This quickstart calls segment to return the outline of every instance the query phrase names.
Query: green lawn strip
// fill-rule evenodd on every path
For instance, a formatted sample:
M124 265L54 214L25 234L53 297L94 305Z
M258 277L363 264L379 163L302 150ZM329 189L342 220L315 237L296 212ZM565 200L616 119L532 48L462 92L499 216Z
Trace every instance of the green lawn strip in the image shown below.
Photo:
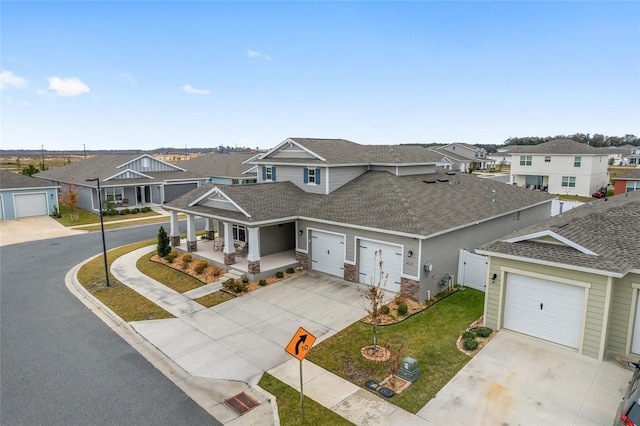
M301 416L300 405L300 393L296 390L267 373L265 373L260 380L258 385L275 396L276 398L281 425L317 425L321 426L328 425L352 425L352 423L335 413L305 396L304 401L304 420Z
M157 305L120 282L109 272L110 287L106 287L103 256L98 256L81 267L78 272L78 280L87 290L111 309L125 321L149 320L153 319L174 318L171 314ZM148 240L109 250L107 257L109 271L114 260L123 255L132 251L155 243L155 240Z
M208 308L219 304L229 300L236 298L234 296L228 293L219 290L209 294L193 300L194 301Z
M97 229L100 229L99 222L100 222L99 215L82 209L77 209L78 217L78 221L72 221L70 216L69 209L61 204L60 207L60 212L62 216L61 218L55 218L59 223L66 227L71 227L90 224L98 224ZM102 221L106 223L120 220L147 217L159 216L159 213L152 211L149 212L133 214L110 216L104 216ZM88 229L87 227L82 229Z
M143 273L151 278L180 293L195 289L204 285L202 282L184 273L160 263L151 261L151 257L157 253L154 251L149 254L142 256L136 263L137 268Z
M409 356L417 360L421 375L410 387L401 394L388 400L414 414L420 409L471 359L457 350L456 341L458 337L468 326L482 314L483 310L484 293L468 288L464 291L459 291L444 299L422 312L400 323L394 325L378 327L378 345L389 345L392 352L404 343L404 357ZM364 359L360 351L362 347L372 345L372 326L358 321L320 344L311 349L306 359L362 387L365 381L371 379L379 382L389 375L389 361L378 363Z

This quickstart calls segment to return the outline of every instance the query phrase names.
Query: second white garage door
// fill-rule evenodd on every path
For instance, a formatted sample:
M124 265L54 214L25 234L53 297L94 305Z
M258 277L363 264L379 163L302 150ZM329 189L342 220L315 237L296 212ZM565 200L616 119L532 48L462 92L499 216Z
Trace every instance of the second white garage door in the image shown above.
M48 215L46 193L30 193L28 194L15 194L14 197L16 218L35 216Z
M360 240L359 245L359 282L371 285L371 284L378 285L378 277L374 277L374 274L379 273L379 266L375 264L375 252L382 249L383 272L388 275L386 289L395 292L399 292L401 288L402 258L402 247L365 240Z
M344 236L342 235L318 231L312 231L311 236L311 269L331 274L344 278L344 263L345 253Z
M583 287L510 273L507 274L506 291L503 327L508 329L574 348L578 349L583 319L585 290Z

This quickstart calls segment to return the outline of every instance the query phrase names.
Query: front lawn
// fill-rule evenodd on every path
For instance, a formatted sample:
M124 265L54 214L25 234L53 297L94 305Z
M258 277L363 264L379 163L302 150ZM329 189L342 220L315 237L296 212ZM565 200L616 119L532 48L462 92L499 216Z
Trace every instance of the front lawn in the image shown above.
M170 288L180 293L186 292L205 285L200 281L184 273L160 263L151 261L151 257L155 255L155 251L143 256L137 261L136 266L139 271Z
M73 226L77 226L91 224L99 224L100 218L98 214L77 208L78 217L78 221L72 221L70 215L68 208L60 204L59 209L61 216L60 218L53 217L54 219L64 226L68 227ZM133 214L109 216L104 216L102 221L106 223L119 220L137 218L159 216L158 212L150 211L151 212Z
M403 358L408 356L417 360L421 375L410 387L401 394L392 397L389 401L413 413L419 410L471 359L456 349L456 339L470 324L481 316L483 311L484 293L467 287L464 291L458 291L427 309L398 324L378 327L378 345L389 345L392 353L404 343ZM365 381L372 379L379 383L389 375L389 361L378 363L364 359L360 352L362 347L372 345L372 326L358 321L320 344L311 349L306 359L362 387Z

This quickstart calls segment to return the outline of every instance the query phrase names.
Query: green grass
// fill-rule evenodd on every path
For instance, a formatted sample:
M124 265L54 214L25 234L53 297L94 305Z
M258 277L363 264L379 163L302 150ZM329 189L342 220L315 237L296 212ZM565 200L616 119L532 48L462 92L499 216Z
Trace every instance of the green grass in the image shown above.
M444 299L422 312L398 324L388 326L378 327L378 344L389 345L392 352L404 343L404 357L409 356L417 360L421 375L410 387L401 394L394 397L389 401L415 414L420 409L471 359L456 349L456 340L469 324L481 316L483 311L484 293L467 287L466 291L459 291ZM307 359L361 387L365 381L371 379L379 382L389 375L389 367L390 361L378 363L364 359L360 352L362 347L372 345L372 326L358 321L310 350Z
M151 257L156 253L155 251L151 253L143 256L137 261L136 266L141 272L170 288L180 293L186 292L205 285L200 281L184 273L157 262L151 261Z
M103 256L99 256L81 267L78 272L78 280L88 291L110 308L126 322L143 320L173 318L171 314L157 305L120 282L109 272L110 287L106 286ZM156 242L156 240L147 240L110 250L107 254L107 260L109 271L114 260L123 255L139 248L145 247Z
M557 198L561 201L573 201L584 202L584 203L593 201L596 199L592 197L579 196L575 195L565 195L559 194Z
M228 293L221 291L217 291L215 292L193 300L194 301L208 308L219 304L235 298L234 296Z
M259 381L258 385L275 396L278 407L281 425L285 426L292 425L316 425L320 426L329 425L336 426L353 424L332 411L326 408L305 396L304 399L304 420L301 416L300 403L300 392L275 378L266 372Z
M60 212L63 216L60 218L54 218L61 224L66 227L94 224L98 224L96 229L100 229L100 218L98 214L81 209L77 209L78 217L78 221L72 221L70 215L69 210L66 206L60 205ZM152 211L144 213L110 216L103 216L103 222L105 223L127 219L131 219L155 216L160 216L157 212ZM161 220L167 220L164 216ZM82 229L88 229L87 227Z

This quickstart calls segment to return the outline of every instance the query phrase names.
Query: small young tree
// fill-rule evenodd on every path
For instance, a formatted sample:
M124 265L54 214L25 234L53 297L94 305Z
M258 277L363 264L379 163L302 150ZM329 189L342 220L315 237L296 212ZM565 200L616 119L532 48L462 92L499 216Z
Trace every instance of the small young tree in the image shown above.
M401 366L401 363L404 358L405 350L405 343L397 344L397 348L393 351L390 350L391 354L389 365L389 370L391 377L391 381L395 386L396 376Z
M170 239L163 226L161 226L158 232L158 236L157 251L158 256L163 257L167 256L171 252Z
M77 192L75 188L75 184L72 180L72 182L62 190L60 197L59 202L69 210L70 218L71 222L77 222L79 219L79 214L77 210L78 206L79 197Z
M29 164L29 165L23 168L22 169L20 173L23 175L27 176L31 176L34 174L39 172L40 170L33 165L31 164Z
M384 304L385 290L388 277L388 273L384 273L383 269L382 250L377 250L374 254L374 272L369 286L364 296L365 301L366 303L365 308L369 314L372 320L373 332L373 354L377 353L377 327L380 317L382 314L381 309Z

